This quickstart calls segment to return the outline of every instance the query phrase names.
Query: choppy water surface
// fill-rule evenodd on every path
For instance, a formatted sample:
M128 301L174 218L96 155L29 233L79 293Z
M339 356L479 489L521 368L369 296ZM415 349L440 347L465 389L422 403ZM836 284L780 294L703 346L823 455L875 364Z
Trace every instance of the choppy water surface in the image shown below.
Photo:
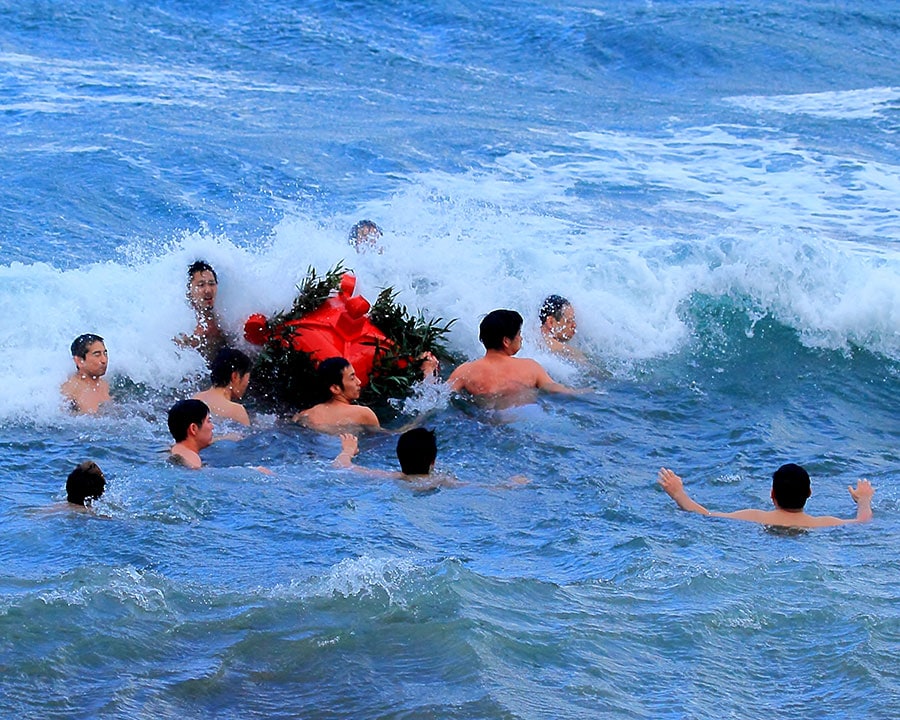
M375 718L869 718L892 717L900 703L897 494L900 315L897 122L899 28L891 2L850 10L808 2L777 10L759 3L495 4L330 3L0 4L0 448L0 709L16 718ZM514 307L526 316L524 355L538 358L556 378L589 391L497 413L431 390L385 416L394 427L421 412L439 435L439 467L467 484L429 493L332 469L337 440L311 434L257 408L256 424L243 440L210 447L198 473L166 465L165 410L202 381L202 361L170 343L193 319L184 299L184 269L199 256L217 267L223 320L236 333L246 315L285 308L309 265L324 271L343 259L369 299L389 285L412 310L456 321L449 343L462 356L475 357L479 316L496 307ZM682 514L654 484L659 465L676 468L698 501L718 509L768 505L770 471L787 460L806 464L814 480L810 512L849 516L854 508L845 486L867 476L876 487L874 523L803 534ZM69 342L85 330L105 336L119 402L104 418L72 418L60 409L57 388L70 370ZM536 309L551 291L573 299L590 367L576 368L541 352ZM72 465L96 459L110 480L95 515L54 511ZM367 216L384 228L383 252L356 255L344 240L349 226ZM393 437L362 438L360 463L394 469ZM519 473L531 483L510 489L503 481Z

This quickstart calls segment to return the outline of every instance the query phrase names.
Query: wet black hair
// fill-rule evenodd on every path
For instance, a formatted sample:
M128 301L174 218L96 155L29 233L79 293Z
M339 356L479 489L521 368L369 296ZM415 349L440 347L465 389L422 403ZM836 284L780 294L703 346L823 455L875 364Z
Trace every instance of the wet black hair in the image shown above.
M86 333L75 338L71 345L71 353L73 357L86 358L89 346L97 342L105 342L101 336L90 333Z
M559 295L553 294L544 299L539 312L539 319L542 326L550 316L558 321L562 319L564 309L571 304L569 300Z
M324 359L319 365L317 369L317 375L321 391L329 400L331 396L330 386L336 385L343 389L343 374L345 369L352 364L343 357L338 356Z
M499 350L503 348L503 341L506 337L511 340L520 332L523 322L522 316L516 311L504 309L498 309L487 314L480 323L479 339L487 350Z
M67 477L66 488L68 502L84 506L89 505L91 500L98 498L104 493L106 481L102 471L94 461L85 461L74 468Z
M775 503L781 508L787 510L802 510L811 493L811 487L810 478L806 470L802 467L791 462L778 468L773 474L772 490Z
M216 355L211 364L211 384L215 387L225 387L231 382L232 374L236 371L241 377L250 372L252 363L249 357L240 350L229 348L222 348Z
M211 272L216 283L218 282L217 275L213 267L203 260L197 260L188 267L187 275L188 273L188 281L190 284L190 281L196 273L207 271Z
M363 241L363 235L368 235L374 231L380 238L382 231L375 222L364 218L352 226L348 238L351 244L356 245Z
M435 432L425 428L414 428L402 434L398 439L396 449L397 457L400 463L402 472L407 475L423 475L429 473L436 459L437 451Z
M196 399L186 399L178 402L169 410L167 419L169 431L176 442L182 442L187 438L190 425L195 424L199 427L205 420L209 414L209 408L204 402Z

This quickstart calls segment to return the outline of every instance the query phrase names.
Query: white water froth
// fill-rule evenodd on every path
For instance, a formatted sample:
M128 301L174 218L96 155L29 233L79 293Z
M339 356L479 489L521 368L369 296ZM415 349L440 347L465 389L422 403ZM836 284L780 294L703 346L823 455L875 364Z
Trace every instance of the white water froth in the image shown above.
M881 117L895 110L900 99L900 87L877 87L851 90L768 96L743 96L727 98L726 102L757 112L773 111L788 114L804 114L816 117L839 119L869 119Z
M788 138L742 137L743 131L704 127L652 138L602 132L582 136L582 152L505 155L492 169L458 175L434 172L412 176L399 192L324 218L294 211L250 247L203 228L175 240L148 238L120 249L121 260L63 271L44 263L0 265L0 376L10 391L0 401L0 417L61 414L58 387L73 367L68 347L77 334L93 331L107 338L111 374L169 392L206 373L199 355L176 348L171 338L194 327L185 297L186 267L200 257L214 265L220 279L218 308L226 326L239 338L244 319L254 311L269 315L290 305L309 265L322 273L340 261L357 272L357 291L373 302L381 288L392 286L412 312L456 321L448 338L452 349L466 357L479 357L478 324L486 312L501 307L518 309L526 318L523 355L541 358L560 379L566 380L566 364L548 358L540 349L537 310L547 293L566 294L578 309L578 344L600 364L615 365L664 356L678 350L689 336L683 307L694 292L736 298L758 316L766 314L795 329L808 345L841 350L855 344L893 359L900 358L900 222L893 206L900 187L896 169L850 158L813 156ZM382 251L357 254L346 240L349 227L364 216L383 227ZM624 208L614 202L619 188L653 191ZM855 162L854 187L830 170ZM791 158L776 168L768 165L784 154Z

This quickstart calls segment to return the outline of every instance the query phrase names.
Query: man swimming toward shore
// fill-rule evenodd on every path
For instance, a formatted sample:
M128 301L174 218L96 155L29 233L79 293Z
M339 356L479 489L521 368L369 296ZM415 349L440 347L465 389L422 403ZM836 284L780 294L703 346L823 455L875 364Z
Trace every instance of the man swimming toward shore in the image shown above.
M537 389L554 393L574 394L578 391L554 381L540 364L530 359L515 358L522 345L521 330L523 319L519 313L513 310L499 309L488 313L481 322L479 337L486 350L484 357L462 364L451 373L448 383L454 391L464 390L474 396L519 402L530 402Z
M174 340L179 346L196 348L208 363L212 361L219 350L226 346L227 339L221 327L215 308L218 286L217 274L209 264L202 260L197 260L188 267L188 277L187 296L196 317L196 327L191 335L182 334Z
M194 395L194 399L202 401L208 406L211 414L249 426L250 419L246 409L238 402L243 396L249 385L251 366L251 359L242 351L224 347L216 356L211 365L211 388Z
M370 408L355 404L361 394L361 383L351 363L343 357L333 357L322 361L317 369L317 375L323 394L327 396L326 400L293 416L293 421L320 432L336 433L351 427L380 428L379 420Z
M727 513L710 511L690 498L684 489L682 479L669 469L661 468L658 474L659 485L683 510L711 517L718 517L749 521L772 526L800 528L825 527L865 522L872 519L871 501L874 491L869 481L861 478L856 487L848 486L848 490L857 506L856 518L846 519L829 516L815 516L807 514L803 509L807 500L812 495L809 475L803 467L795 464L785 464L773 473L771 497L776 510L745 509Z
M87 333L77 337L71 345L71 353L77 370L61 385L60 392L69 401L72 411L79 414L97 414L101 405L111 401L109 383L103 378L108 368L108 353L103 338L98 335Z
M170 460L192 469L198 469L203 465L199 453L213 443L213 432L214 428L208 406L200 400L194 399L178 401L168 412L168 428L175 442L170 451Z
M568 299L556 294L547 296L543 302L539 312L540 328L543 341L549 351L571 360L578 362L586 362L585 354L569 343L575 336L577 325L574 308Z

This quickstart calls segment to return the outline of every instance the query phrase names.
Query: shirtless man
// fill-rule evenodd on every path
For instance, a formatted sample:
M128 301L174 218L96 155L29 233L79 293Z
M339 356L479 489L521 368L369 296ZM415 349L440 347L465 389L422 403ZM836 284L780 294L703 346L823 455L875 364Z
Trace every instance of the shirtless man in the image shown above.
M211 388L194 395L194 399L203 401L213 415L227 419L249 426L250 419L246 409L238 401L242 398L248 387L250 378L251 360L247 355L239 350L224 348L218 352L211 365Z
M363 253L367 251L376 251L379 255L384 251L378 243L382 235L382 231L372 220L361 220L354 225L350 230L348 240L358 253Z
M479 337L486 350L485 357L462 364L451 373L448 382L454 391L464 390L473 395L518 401L529 399L534 389L556 393L574 394L578 391L554 381L540 364L533 360L512 357L520 350L522 342L521 334L522 316L516 311L500 309L491 312L481 321Z
M168 411L168 427L175 443L170 450L172 461L192 469L198 469L203 465L199 453L213 442L213 432L214 428L208 406L203 402L196 399L181 400Z
M343 357L333 357L322 361L317 370L319 380L324 391L328 393L328 399L293 416L293 421L320 432L337 433L351 426L360 426L380 429L380 424L376 415L370 408L354 404L360 396L361 384L352 365Z
M409 484L416 490L432 490L440 487L453 488L469 484L458 480L452 475L441 472L434 472L437 453L436 437L434 431L420 427L406 431L399 436L396 447L396 454L401 468L400 472L368 468L353 464L352 459L358 452L358 439L350 433L341 433L341 452L332 464L336 467L348 468L371 477L399 480ZM505 489L526 484L530 481L523 476L517 474L495 488Z
M226 345L227 339L220 326L215 307L218 283L215 271L209 264L202 260L198 260L188 267L188 280L187 296L196 316L197 325L191 335L182 334L176 339L176 343L182 346L195 348L209 363L215 357L216 353Z
M582 352L568 343L574 338L577 328L574 308L568 300L558 295L550 295L543 302L539 312L539 317L541 324L541 332L544 343L550 351L568 359L583 363L586 359Z
M785 464L773 474L771 496L775 510L745 509L727 513L710 511L690 498L684 490L682 479L669 469L661 468L658 474L658 483L681 509L710 517L718 517L749 521L774 526L800 528L824 527L864 522L872 519L871 501L874 491L869 481L861 478L856 487L848 486L848 491L857 505L857 514L855 518L845 519L829 516L815 516L805 513L803 509L811 494L810 479L805 469L795 464Z
M101 404L111 401L109 383L103 378L108 366L108 353L103 338L94 334L84 334L77 337L71 345L71 353L77 370L61 386L60 391L69 402L72 409L75 413L95 414L99 411Z

